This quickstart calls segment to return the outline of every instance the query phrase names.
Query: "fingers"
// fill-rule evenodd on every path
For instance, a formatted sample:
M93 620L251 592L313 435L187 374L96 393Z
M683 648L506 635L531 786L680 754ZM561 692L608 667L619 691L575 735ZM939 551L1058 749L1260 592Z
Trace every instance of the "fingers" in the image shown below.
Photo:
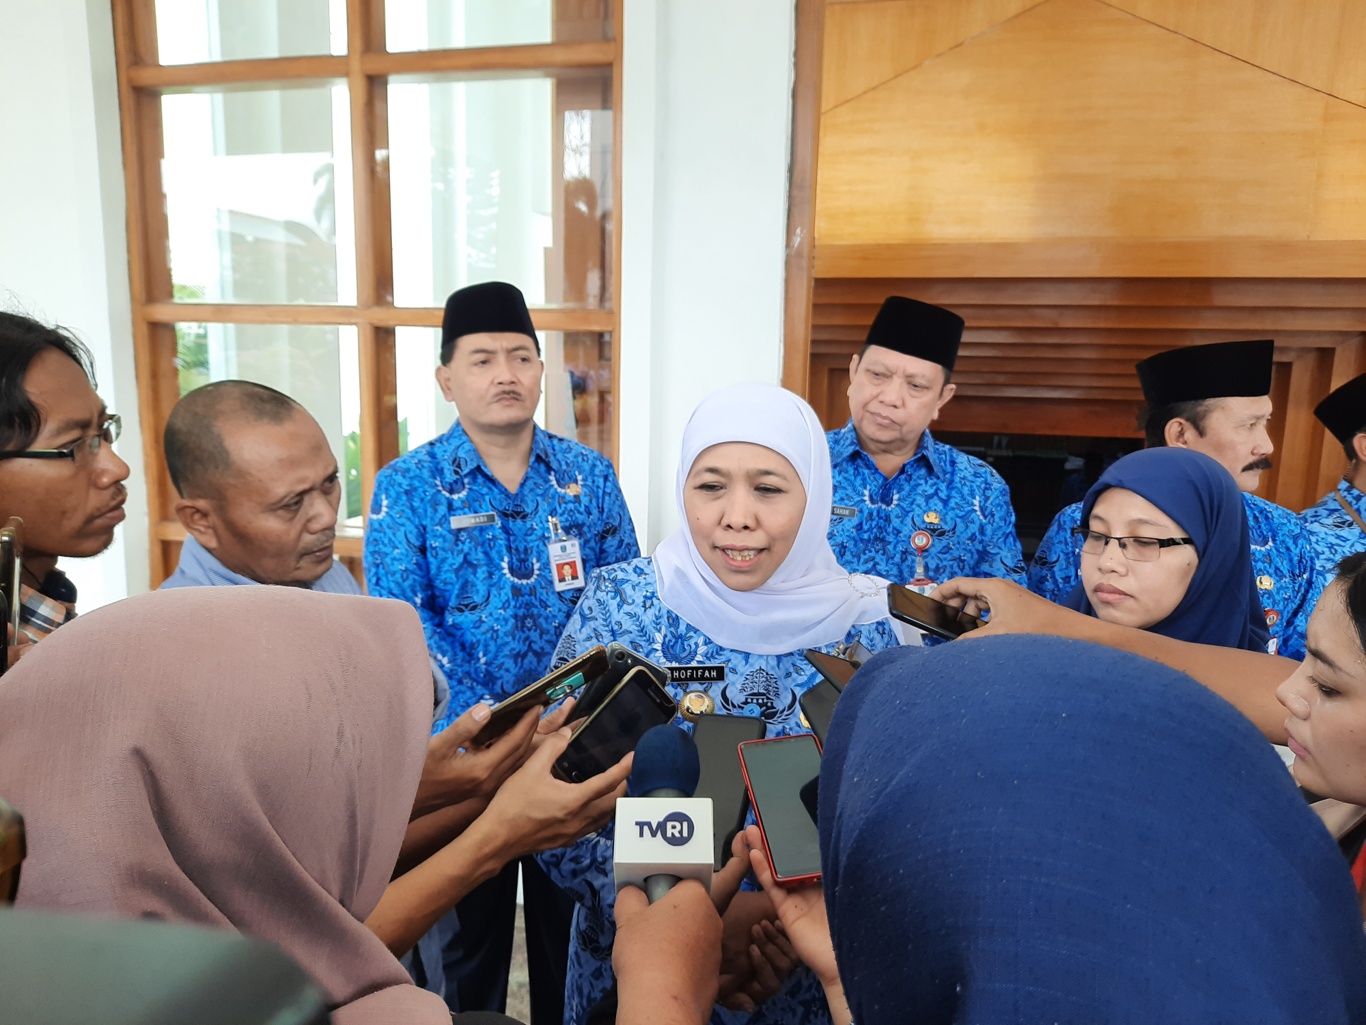
M754 925L755 944L780 979L785 978L793 969L800 959L785 932L781 922L764 920Z
M956 604L971 599L977 598L983 595L982 585L989 582L982 578L956 577L939 585L930 593L929 597L942 602Z
M764 850L762 834L757 826L751 825L744 830L743 835L748 846L750 866L763 890L777 907L783 892L776 885Z
M614 766L576 786L590 788L585 792L590 795L592 799L614 792L624 785L629 775L633 763L634 751L626 755Z
M472 739L488 720L491 709L487 703L481 701L467 709L444 730L432 739L444 747L454 748L466 748Z
M619 928L636 915L644 911L649 905L648 899L645 893L637 887L630 885L625 885L618 889L616 896L614 911L615 922Z
M575 697L569 696L554 709L550 711L541 718L537 732L543 735L552 733L564 726L576 702Z
M732 856L725 863L720 871L713 874L710 891L712 901L718 912L723 915L739 889L745 876L749 870L748 849L745 844L743 834L738 832L732 844Z
M754 994L756 989L761 993L768 995L776 994L781 987L781 979L776 969L765 956L764 952L758 944L752 943L749 948L750 958L754 973L749 993Z

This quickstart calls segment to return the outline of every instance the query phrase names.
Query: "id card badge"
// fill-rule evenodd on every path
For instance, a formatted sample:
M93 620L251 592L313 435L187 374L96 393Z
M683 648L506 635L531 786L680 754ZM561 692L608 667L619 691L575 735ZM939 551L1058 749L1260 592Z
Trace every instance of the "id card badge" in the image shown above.
M578 540L567 536L561 528L557 517L549 517L551 539L548 544L549 559L555 591L559 593L583 588L585 584L585 574L583 561Z

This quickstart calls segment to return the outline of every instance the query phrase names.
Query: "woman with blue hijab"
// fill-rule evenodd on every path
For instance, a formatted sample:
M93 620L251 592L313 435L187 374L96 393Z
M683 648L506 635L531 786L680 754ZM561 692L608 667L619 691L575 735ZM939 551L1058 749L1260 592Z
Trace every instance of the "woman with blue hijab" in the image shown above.
M1235 709L1183 674L1140 657L1080 641L1038 636L993 636L922 650L899 649L874 656L845 691L829 733L820 776L822 891L770 891L799 954L824 978L837 966L844 1012L860 1025L998 1023L1343 1025L1366 1020L1366 944L1350 875L1343 858L1257 730ZM828 910L828 934L821 929L819 910Z
M1270 636L1257 592L1249 552L1249 534L1243 501L1229 473L1213 459L1188 449L1166 447L1137 451L1113 463L1085 496L1078 536L1082 580L1061 605L1109 622L1152 631L1178 640L1266 652Z

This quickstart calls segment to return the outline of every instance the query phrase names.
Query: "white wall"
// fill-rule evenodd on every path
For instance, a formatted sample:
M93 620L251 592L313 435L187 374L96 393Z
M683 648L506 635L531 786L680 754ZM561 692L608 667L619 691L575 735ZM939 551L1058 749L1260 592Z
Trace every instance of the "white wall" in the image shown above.
M711 390L735 382L780 382L785 250L795 28L793 0L624 0L622 326L620 476L646 552L678 524L673 486L682 428L695 403Z
M0 124L5 125L0 155L0 308L22 312L72 328L94 353L101 397L123 418L124 434L117 448L130 465L128 516L110 551L95 559L62 561L62 566L80 588L80 609L86 610L148 588L148 525L132 347L123 177L111 16L109 0L0 0Z
M794 0L624 0L623 220L621 418L621 477L646 552L677 524L673 482L682 427L695 401L718 386L741 381L779 382L794 39ZM101 395L125 420L120 452L131 465L129 516L113 548L101 558L64 563L80 588L83 610L147 588L147 513L132 352L123 181L109 0L0 0L0 122L6 126L0 157L0 304L75 328L95 353Z

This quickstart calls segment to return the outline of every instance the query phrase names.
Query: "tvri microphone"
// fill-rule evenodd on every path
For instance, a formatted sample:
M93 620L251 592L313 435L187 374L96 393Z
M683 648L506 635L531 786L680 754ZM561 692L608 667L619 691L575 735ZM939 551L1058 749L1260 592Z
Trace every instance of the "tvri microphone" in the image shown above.
M711 798L693 798L700 774L699 754L691 735L667 723L651 728L637 744L633 766L628 781L628 795L616 801L613 875L617 889L629 884L643 888L652 904L683 879L696 879L709 890L713 866L713 830Z

